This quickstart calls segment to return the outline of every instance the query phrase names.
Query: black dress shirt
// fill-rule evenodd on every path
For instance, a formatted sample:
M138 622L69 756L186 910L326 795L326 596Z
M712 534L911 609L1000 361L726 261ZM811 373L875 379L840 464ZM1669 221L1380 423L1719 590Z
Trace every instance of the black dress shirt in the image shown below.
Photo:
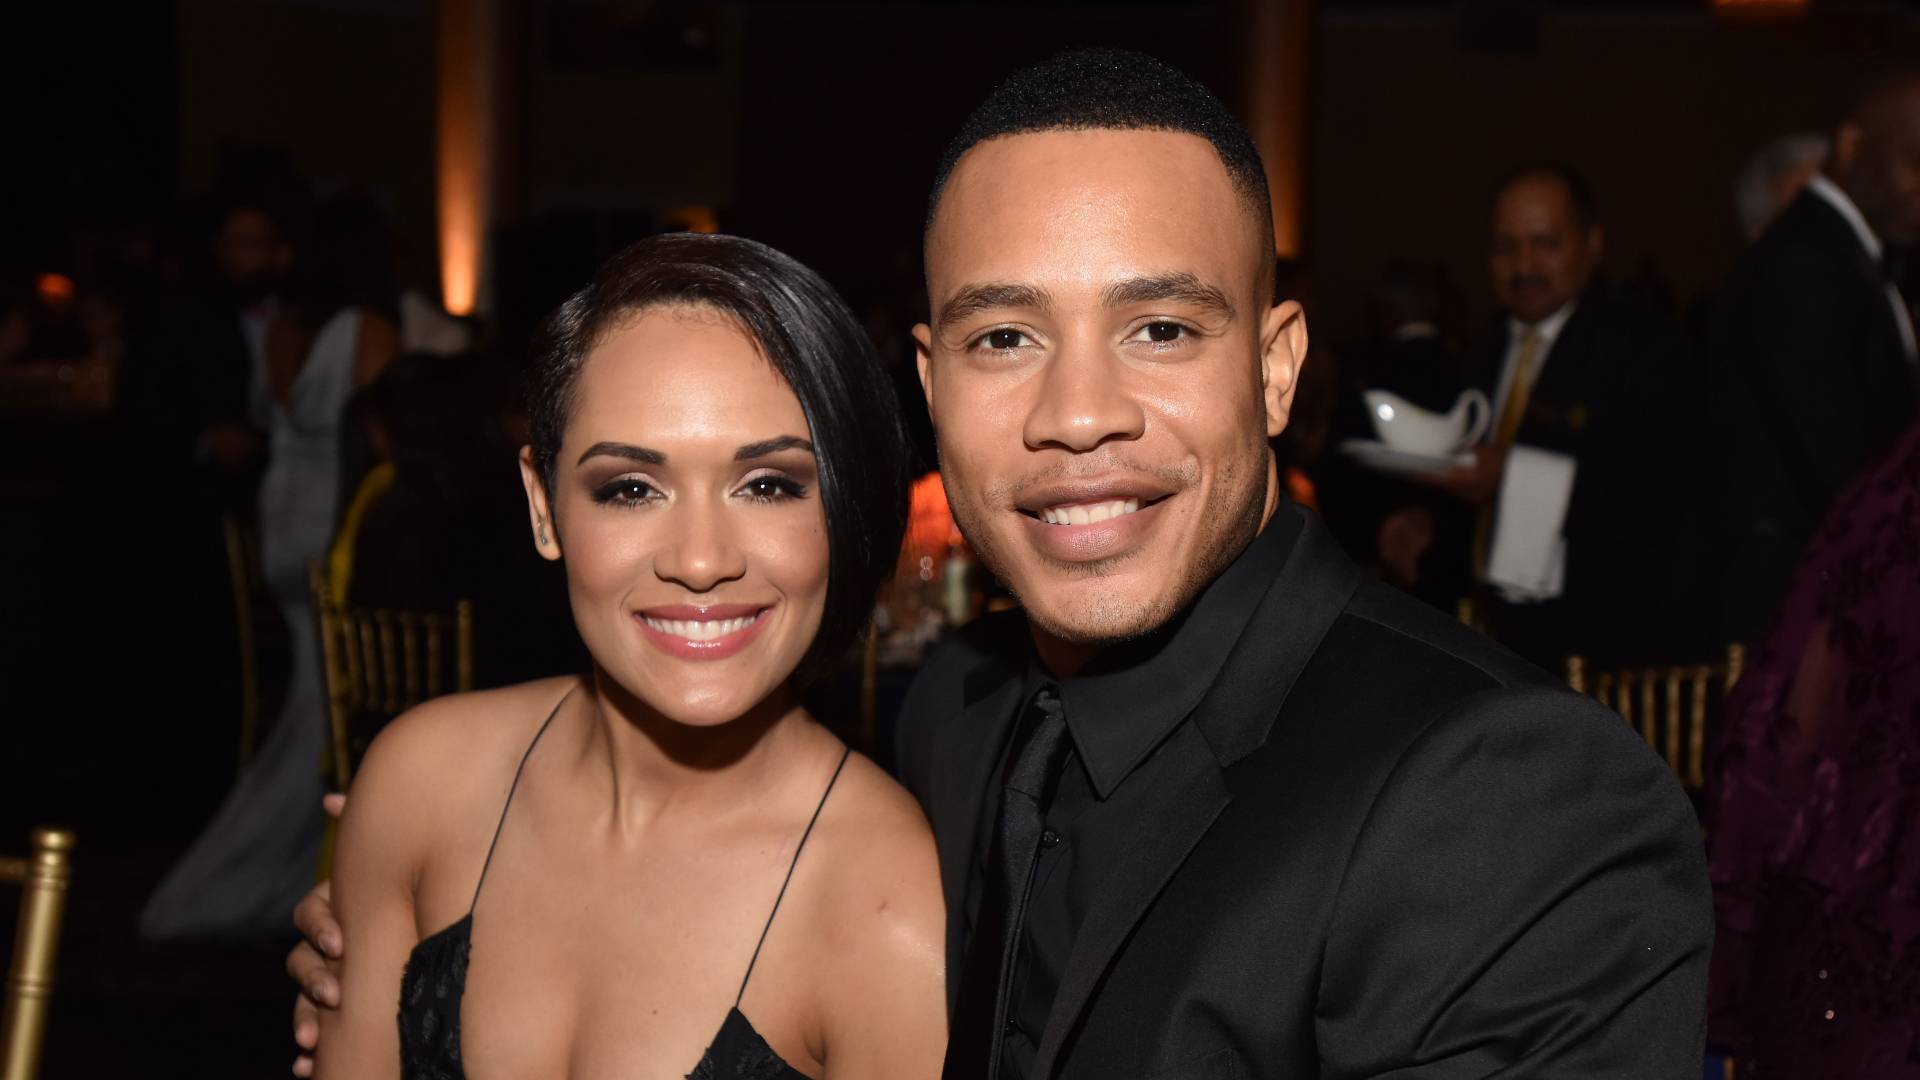
M1029 1077L1060 979L1082 921L1104 878L1139 826L1139 798L1152 787L1157 750L1199 705L1271 582L1279 574L1301 530L1302 516L1280 509L1262 532L1181 616L1147 638L1111 649L1083 673L1058 683L1073 746L1047 813L1021 941L1014 959L1001 1076L1013 1080ZM969 880L967 902L970 929L979 907L992 822L985 820ZM1022 703L1051 678L1035 660L1030 666ZM989 798L984 805L989 816L999 800Z

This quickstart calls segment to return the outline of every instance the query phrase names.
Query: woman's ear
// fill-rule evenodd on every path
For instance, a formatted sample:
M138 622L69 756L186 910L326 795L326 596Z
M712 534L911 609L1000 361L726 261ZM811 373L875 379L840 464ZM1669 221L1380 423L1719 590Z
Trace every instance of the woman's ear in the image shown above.
M523 446L519 453L519 466L527 498L536 549L542 557L551 561L561 559L562 553L545 484L533 461L531 446Z

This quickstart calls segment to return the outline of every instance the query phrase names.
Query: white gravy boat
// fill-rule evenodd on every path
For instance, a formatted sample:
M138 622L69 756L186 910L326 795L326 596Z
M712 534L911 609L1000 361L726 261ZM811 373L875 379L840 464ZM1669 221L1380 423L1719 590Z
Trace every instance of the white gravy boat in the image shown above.
M1476 388L1463 391L1451 411L1443 414L1421 408L1386 390L1370 389L1363 393L1371 422L1380 439L1393 449L1410 454L1438 457L1452 456L1478 441L1486 432L1491 420L1491 406L1486 396Z

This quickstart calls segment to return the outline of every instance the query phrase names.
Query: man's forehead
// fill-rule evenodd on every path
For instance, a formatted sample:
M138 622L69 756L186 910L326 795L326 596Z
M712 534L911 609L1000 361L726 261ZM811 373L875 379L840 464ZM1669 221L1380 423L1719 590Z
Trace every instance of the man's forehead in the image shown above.
M1004 276L1026 269L1103 285L1117 277L1173 267L1212 277L1245 261L1249 232L1246 208L1217 154L1206 140L1182 131L1096 129L1023 133L984 141L961 158L946 186L927 243L929 278Z

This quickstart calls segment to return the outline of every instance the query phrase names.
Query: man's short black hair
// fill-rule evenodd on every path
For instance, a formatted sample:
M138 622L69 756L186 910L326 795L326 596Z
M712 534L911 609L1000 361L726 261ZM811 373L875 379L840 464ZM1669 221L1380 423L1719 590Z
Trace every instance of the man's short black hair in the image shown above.
M1546 179L1559 183L1567 191L1578 222L1585 229L1600 224L1600 207L1595 188L1582 172L1570 165L1557 161L1535 161L1523 164L1505 175L1495 190L1496 200L1521 181L1532 179Z
M1108 47L1063 52L1041 63L1017 71L1000 84L967 119L941 156L930 195L926 225L930 229L946 183L962 155L979 143L1002 136L1064 130L1146 130L1195 134L1214 147L1237 191L1255 208L1266 235L1272 235L1271 208L1263 163L1248 130L1216 96L1189 75L1147 54Z

